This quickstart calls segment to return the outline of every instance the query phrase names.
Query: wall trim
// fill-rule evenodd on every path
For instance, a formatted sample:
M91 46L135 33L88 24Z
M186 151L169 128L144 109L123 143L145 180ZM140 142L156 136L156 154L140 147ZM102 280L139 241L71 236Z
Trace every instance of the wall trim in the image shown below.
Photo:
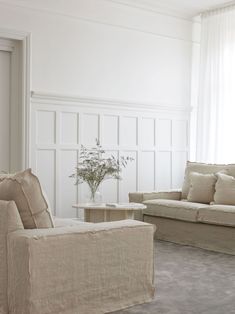
M115 109L113 110L121 109L135 111L162 112L167 112L165 113L173 112L190 113L192 108L190 106L186 107L173 104L159 103L152 103L146 102L146 103L131 101L125 101L125 100L95 97L80 96L72 95L68 95L53 93L37 91L31 91L31 102L36 103L56 104L61 105L75 105L73 106L84 105L89 106L94 108L94 106L104 109Z
M1 51L12 52L14 49L14 42L10 40L6 39L1 39L0 37L0 49Z
M193 17L190 16L190 15L182 13L175 11L175 9L173 7L168 9L162 7L157 4L154 4L154 6L151 5L149 6L143 3L139 4L138 5L138 1L136 4L126 2L122 0L105 0L103 1L108 1L121 5L145 11L172 17L173 18L181 20L186 20L184 21L192 22Z
M59 12L53 11L48 9L34 8L24 5L14 4L14 8L29 10L37 12L50 14L60 16L65 18L69 18L75 20L80 20L86 22L98 24L122 29L137 32L146 34L158 37L159 38L165 38L167 39L181 41L187 43L194 43L193 39L188 39L180 37L168 35L165 35L157 32L145 30L140 28L134 27L129 27L124 25L105 22L92 18L88 18L80 16L76 16L71 14L66 14ZM12 9L13 5L8 3L3 0L0 2L0 6L1 5ZM167 15L163 13L158 12L160 13L155 12L155 14L163 15ZM187 21L187 22L192 24L192 20ZM131 6L132 10L135 7ZM172 16L170 17L174 18L176 17ZM184 20L186 19L182 19L180 20ZM121 5L120 2L119 5Z

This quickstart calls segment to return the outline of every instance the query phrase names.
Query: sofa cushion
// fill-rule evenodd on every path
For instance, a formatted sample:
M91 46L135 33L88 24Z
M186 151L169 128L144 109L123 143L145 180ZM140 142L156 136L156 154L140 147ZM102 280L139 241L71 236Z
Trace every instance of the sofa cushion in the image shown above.
M181 220L195 222L197 221L198 210L199 208L208 207L208 205L204 204L190 202L184 201L169 200L161 199L155 199L157 200L153 200L145 201L144 203L147 207L147 208L143 210L144 215L147 215L163 217Z
M43 194L40 183L37 177L31 173L31 168L22 172L17 173L14 175L7 175L0 176L0 199L8 201L10 200L14 200L19 211L25 229L44 228L49 228L53 227L53 220L51 214L50 209Z
M198 214L198 222L217 225L230 226L235 227L235 206L223 205L210 205L210 206L202 208L199 209Z
M231 175L235 177L235 164L210 164L194 162L190 162L188 161L186 166L185 173L184 181L182 189L182 199L187 199L188 194L190 186L190 181L189 174L192 172L196 172L204 174L216 173L222 170L227 170L229 175Z
M231 176L224 174L218 173L217 175L218 179L215 186L214 203L214 204L231 205L235 205L235 178Z
M167 191L163 191L151 192L143 193L143 201L145 201L155 199L163 199L180 200L181 198L181 191L179 190L171 190Z
M217 180L217 176L213 174L203 174L195 172L191 172L189 176L190 178L190 187L189 192L187 197L188 201L192 202L203 203L208 204L214 200L215 186Z

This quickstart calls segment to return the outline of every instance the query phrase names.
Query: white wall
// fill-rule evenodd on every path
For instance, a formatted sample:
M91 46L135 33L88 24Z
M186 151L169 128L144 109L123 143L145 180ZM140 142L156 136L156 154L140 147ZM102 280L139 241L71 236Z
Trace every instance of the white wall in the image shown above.
M111 2L98 0L68 1L76 6L73 11L78 12L79 16L75 17L49 13L38 10L31 10L17 6L21 3L26 5L45 7L59 1L16 1L9 0L0 2L0 27L28 31L32 32L32 90L36 90L97 97L114 98L144 102L165 103L174 105L189 106L191 55L191 22L172 17L159 15L149 12L118 5ZM58 3L69 3L65 0ZM55 5L57 13L60 9Z
M178 154L173 158L172 151L173 121L175 117L180 121L185 121L182 126L176 123L180 129L179 134L183 133L182 138L184 155L188 148L187 141L188 136L187 131L188 112L190 101L191 56L192 45L191 36L192 25L191 21L120 5L104 0L70 0L68 5L68 1L43 1L9 0L0 2L0 28L5 28L28 31L32 33L32 75L31 90L40 91L44 94L40 101L44 110L53 112L45 119L56 119L58 112L75 109L76 114L84 111L87 106L95 115L100 114L99 103L106 103L106 114L113 114L111 107L115 102L115 116L119 116L119 107L123 109L129 118L129 107L137 107L136 113L130 117L142 117L144 108L152 108L152 113L148 113L148 118L152 118L150 125L146 124L146 129L154 133L156 120L166 115L170 122L167 130L163 129L155 136L162 143L169 141L170 157L172 163L181 163L174 173L169 163L166 172L172 182L178 182L174 185L180 186L186 155L182 158ZM32 133L30 152L32 168L37 169L36 160L43 167L38 172L42 179L50 164L50 158L45 151L38 155L37 139L36 125L31 123L31 135ZM49 189L55 193L50 197L53 203L60 192L52 182ZM57 101L51 101L51 95L62 95L62 106L57 107ZM145 172L137 168L134 175L141 173L151 173L153 166L150 161ZM33 97L31 108L33 116L42 107L37 108ZM87 96L85 103L78 97L71 103L71 95ZM133 151L133 146L136 150L136 143L127 143L125 150ZM136 187L150 189L158 187L155 183ZM44 129L44 118L37 120L38 128ZM63 162L63 170L73 161L71 155L68 160ZM60 170L58 162L51 164L56 174ZM79 150L79 146L85 138L81 137L73 149ZM51 141L48 148L57 151L56 143ZM86 121L88 135L93 122ZM155 142L151 147L155 153L159 144ZM114 148L118 151L123 150L119 143ZM147 154L146 161L155 158ZM180 143L180 138L176 138L176 143ZM122 199L126 199L128 189ZM161 176L164 182L165 171ZM56 202L54 206L63 206ZM181 144L177 144L180 150L182 149ZM65 215L60 208L60 214ZM49 135L45 134L45 141ZM65 202L69 203L69 196ZM127 127L126 132L131 132Z

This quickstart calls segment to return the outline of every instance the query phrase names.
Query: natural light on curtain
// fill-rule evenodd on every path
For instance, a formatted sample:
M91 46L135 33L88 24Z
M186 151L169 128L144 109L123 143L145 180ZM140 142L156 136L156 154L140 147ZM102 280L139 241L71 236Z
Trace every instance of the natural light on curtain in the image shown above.
M201 48L198 106L197 137L197 145L196 152L198 161L217 163L235 163L235 5L229 7L206 13L202 15Z

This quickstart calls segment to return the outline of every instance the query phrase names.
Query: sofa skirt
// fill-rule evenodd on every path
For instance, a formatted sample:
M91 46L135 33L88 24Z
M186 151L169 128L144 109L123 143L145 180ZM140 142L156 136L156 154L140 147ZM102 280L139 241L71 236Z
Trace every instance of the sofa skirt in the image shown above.
M144 215L144 221L150 223L155 224L157 228L157 232L155 234L155 238L161 240L169 241L175 243L193 246L213 251L225 253L235 255L235 228L218 225L207 224L203 223L197 223L184 221L173 219L158 217L154 216Z

